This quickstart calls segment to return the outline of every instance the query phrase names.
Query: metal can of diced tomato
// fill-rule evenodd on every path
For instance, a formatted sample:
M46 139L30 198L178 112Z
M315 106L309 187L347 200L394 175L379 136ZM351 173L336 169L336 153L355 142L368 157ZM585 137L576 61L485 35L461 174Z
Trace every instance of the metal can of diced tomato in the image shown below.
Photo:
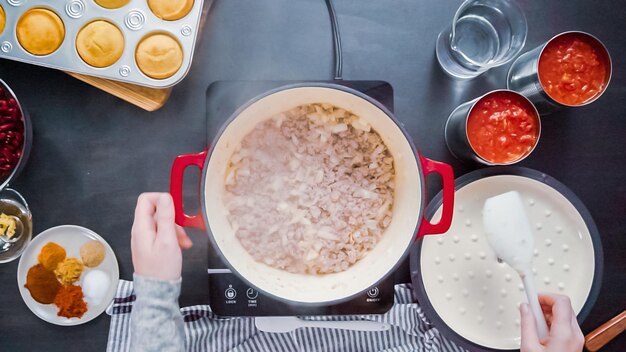
M519 56L510 67L507 77L507 88L519 92L528 98L542 115L551 113L564 107L577 107L587 105L598 99L608 87L612 72L612 65L609 52L601 41L592 35L582 31L570 31L558 34L543 44Z
M521 94L511 90L503 89L489 92L482 96L462 104L455 109L450 115L445 126L445 141L451 153L458 158L464 160L472 160L487 165L510 165L518 162L529 156L537 145L541 131L541 124L539 114L532 102Z

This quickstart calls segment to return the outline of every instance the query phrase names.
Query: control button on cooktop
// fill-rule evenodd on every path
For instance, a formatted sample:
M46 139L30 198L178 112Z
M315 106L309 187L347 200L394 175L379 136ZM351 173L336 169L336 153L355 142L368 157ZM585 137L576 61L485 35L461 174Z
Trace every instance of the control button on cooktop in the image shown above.
M225 297L230 300L234 299L236 297L237 293L235 289L231 286L225 290Z
M379 291L378 287L375 287L371 289L367 292L368 297L373 298L374 298L378 297L379 293Z
M257 298L258 296L258 292L252 288L248 288L246 292L246 297L247 295L248 299L253 300Z

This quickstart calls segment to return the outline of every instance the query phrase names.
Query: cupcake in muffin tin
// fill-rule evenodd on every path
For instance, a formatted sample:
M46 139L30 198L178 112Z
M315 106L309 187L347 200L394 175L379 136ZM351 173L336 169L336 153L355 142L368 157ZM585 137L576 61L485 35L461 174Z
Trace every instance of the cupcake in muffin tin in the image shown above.
M129 0L94 0L96 4L108 9L115 9L120 8L126 5L131 1Z
M140 70L149 77L156 79L162 79L170 77L176 73L182 65L183 59L183 51L177 40L167 34L159 33L155 33L147 36L141 40L136 49L135 55L135 59Z
M76 48L81 58L88 64L95 67L107 67L118 61L122 54L125 46L123 34L119 28L109 22L102 20L96 20L83 27L79 32L76 39Z
M0 34L3 32L6 25L6 15L2 6L0 4Z
M61 45L65 37L65 27L63 22L59 16L51 10L43 8L32 8L25 12L19 19L16 26L16 34L18 41L25 50L34 55L48 55L56 51Z
M194 4L194 0L148 0L148 4L152 12L158 17L164 20L172 21L181 19L187 15L191 10Z
M194 0L36 0L8 7L0 5L0 58L6 58L69 71L159 88L172 86L184 78L190 66L204 2Z

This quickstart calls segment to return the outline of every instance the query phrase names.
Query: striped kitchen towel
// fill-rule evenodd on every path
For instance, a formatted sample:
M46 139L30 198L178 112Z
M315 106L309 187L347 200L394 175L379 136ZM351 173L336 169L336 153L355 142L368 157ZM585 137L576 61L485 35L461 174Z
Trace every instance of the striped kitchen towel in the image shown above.
M383 351L388 352L412 352L419 351L446 352L465 351L441 335L428 321L413 297L412 288L408 283L395 286L395 304L388 313L380 315L338 316L312 317L307 319L324 320L367 320L387 323L391 325L390 330L382 332L368 332L315 328L302 328L286 333L266 333L255 329L254 318L221 318L213 314L209 306L204 305L185 307L180 310L185 323L186 351L277 352L320 352L324 351L355 352ZM130 351L130 317L134 300L133 285L131 281L120 280L116 296L112 305L106 310L111 319L107 351Z

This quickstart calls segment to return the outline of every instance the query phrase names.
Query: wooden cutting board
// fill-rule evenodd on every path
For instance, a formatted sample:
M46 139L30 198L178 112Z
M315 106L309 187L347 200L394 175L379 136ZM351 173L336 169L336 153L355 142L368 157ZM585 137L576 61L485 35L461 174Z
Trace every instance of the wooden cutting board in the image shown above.
M162 89L152 88L126 83L95 77L69 72L65 72L69 75L89 84L126 101L148 111L154 111L162 107L167 101L171 93L172 88L166 88Z

